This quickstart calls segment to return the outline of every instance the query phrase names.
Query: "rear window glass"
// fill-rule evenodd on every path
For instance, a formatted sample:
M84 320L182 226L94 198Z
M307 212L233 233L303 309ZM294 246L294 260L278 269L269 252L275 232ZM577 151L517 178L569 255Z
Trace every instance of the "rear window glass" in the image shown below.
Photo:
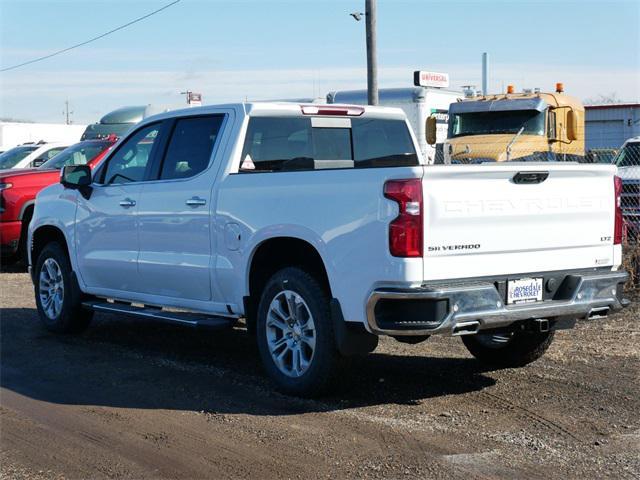
M312 117L255 117L250 120L242 156L240 172L314 170L332 168L355 168L409 166L418 165L418 158L405 121L400 120L391 120L360 118L343 119L334 126L318 122L319 126L312 126Z
M416 165L418 161L411 137L405 122L396 120L366 119L358 119L352 123L354 159L357 163L368 166L392 166L396 164L407 165Z

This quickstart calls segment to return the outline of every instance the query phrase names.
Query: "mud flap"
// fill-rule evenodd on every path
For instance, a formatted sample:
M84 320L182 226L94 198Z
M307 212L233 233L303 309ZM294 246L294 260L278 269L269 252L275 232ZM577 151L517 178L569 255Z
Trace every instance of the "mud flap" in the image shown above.
M334 329L336 344L339 351L343 356L363 355L374 351L378 344L378 336L367 332L361 324L352 322L345 322L339 301L333 297L330 302L330 308Z

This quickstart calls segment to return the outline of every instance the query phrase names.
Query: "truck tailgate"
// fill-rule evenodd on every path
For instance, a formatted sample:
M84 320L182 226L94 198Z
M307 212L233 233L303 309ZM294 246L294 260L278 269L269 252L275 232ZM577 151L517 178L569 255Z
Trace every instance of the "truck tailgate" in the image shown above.
M614 226L614 166L552 163L503 163L495 164L425 167L423 186L424 202L424 281L504 275L606 266L614 264L613 230Z

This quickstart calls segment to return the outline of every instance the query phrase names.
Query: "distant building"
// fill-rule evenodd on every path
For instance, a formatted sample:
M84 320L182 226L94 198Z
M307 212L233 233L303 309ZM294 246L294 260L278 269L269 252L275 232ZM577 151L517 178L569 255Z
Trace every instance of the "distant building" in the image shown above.
M620 148L626 139L640 135L640 103L635 103L631 104L613 104L585 106L585 146L586 150L606 148Z

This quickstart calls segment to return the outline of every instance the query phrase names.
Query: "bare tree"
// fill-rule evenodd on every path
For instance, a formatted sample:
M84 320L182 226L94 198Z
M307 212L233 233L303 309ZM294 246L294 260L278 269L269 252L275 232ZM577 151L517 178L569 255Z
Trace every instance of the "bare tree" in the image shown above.
M583 101L587 105L604 105L625 103L626 102L618 97L617 92L612 92L607 94L599 94L595 97L588 98Z

